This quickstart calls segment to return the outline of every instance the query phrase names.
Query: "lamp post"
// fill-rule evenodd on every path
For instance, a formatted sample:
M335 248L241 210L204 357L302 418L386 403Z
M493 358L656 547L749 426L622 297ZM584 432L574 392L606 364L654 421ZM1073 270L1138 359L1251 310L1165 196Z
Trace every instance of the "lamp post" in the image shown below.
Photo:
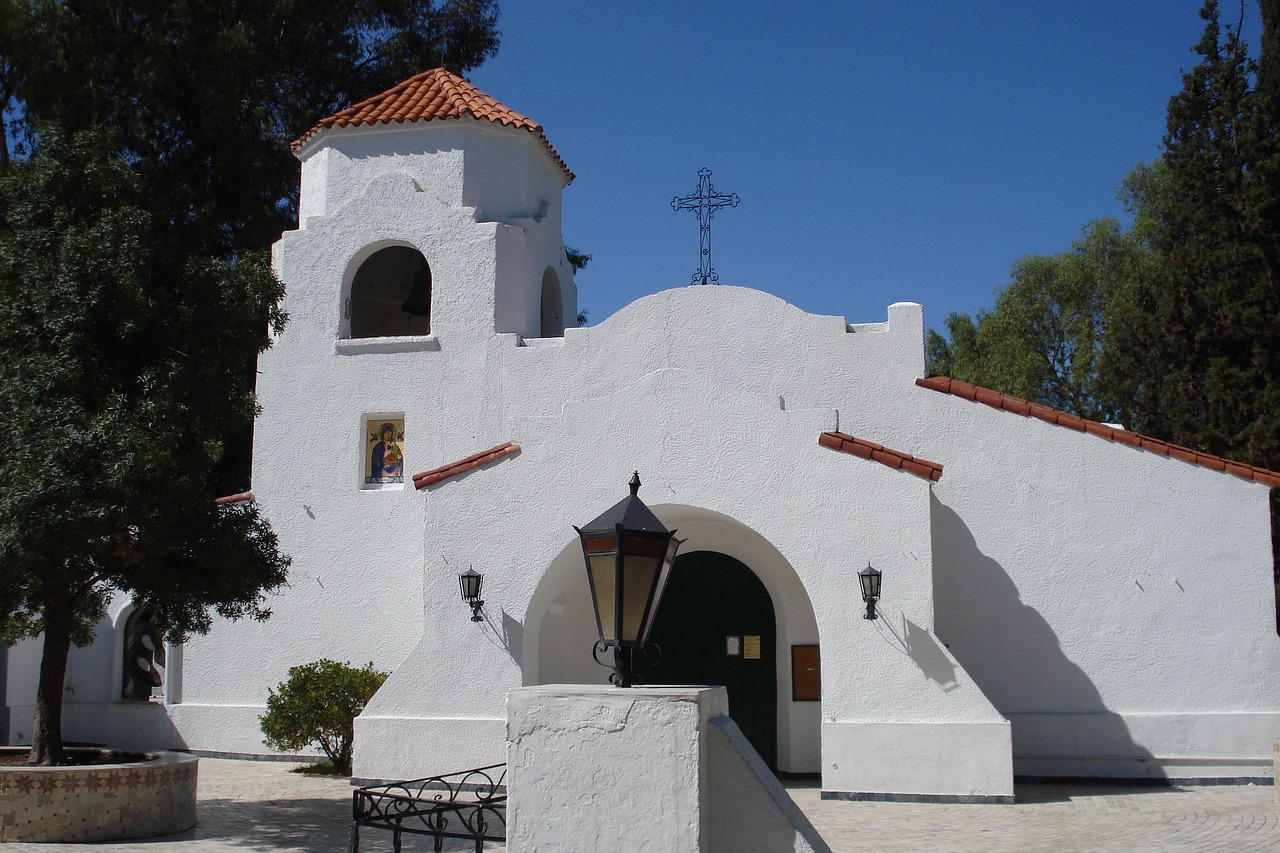
M641 483L637 471L629 482L631 494L585 526L575 528L581 539L599 637L596 649L614 648L614 673L609 680L620 688L633 686L633 653L645 646L680 540L675 539L675 531L667 529L637 496Z
M874 569L869 562L867 568L858 573L862 596L867 608L864 618L873 620L878 618L875 611L876 602L880 599L881 581L881 571Z

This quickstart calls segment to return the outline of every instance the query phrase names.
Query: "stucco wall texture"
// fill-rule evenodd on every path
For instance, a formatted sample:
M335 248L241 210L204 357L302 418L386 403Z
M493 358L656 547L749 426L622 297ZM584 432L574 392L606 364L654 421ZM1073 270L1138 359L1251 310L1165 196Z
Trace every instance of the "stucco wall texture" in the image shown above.
M577 295L559 233L564 172L529 132L465 121L328 131L304 155L301 226L276 244L274 266L288 288L289 327L260 359L253 492L294 562L289 588L273 598L267 623L220 624L179 651L165 713L143 727L164 745L233 752L263 752L256 723L267 693L294 665L328 656L394 671L357 723L356 776L400 779L502 761L507 690L552 682L601 683L606 674L591 661L592 618L574 529L620 499L633 469L643 478L640 496L694 550L722 551L750 566L770 592L777 618L779 770L821 772L830 792L1010 796L1013 774L1266 778L1280 722L1280 645L1275 624L1266 486L916 386L924 371L922 307L906 301L889 306L887 321L861 324L806 313L762 291L729 286L672 288L641 299L596 326L539 339L539 302L548 269L560 283L565 317L576 315ZM397 244L419 249L434 273L430 335L351 340L343 306L356 270L375 250ZM364 418L404 417L406 476L512 441L520 452L430 487L362 488ZM819 434L832 429L943 465L938 483L818 445ZM821 644L822 702L791 701L790 646ZM113 717L109 689L69 714L69 736L82 737ZM457 574L470 566L485 574L485 620L475 624L458 596ZM880 620L864 620L856 573L869 563L884 572ZM32 652L16 650L8 668L9 702L18 721L30 703L22 675ZM71 679L85 679L113 653L78 652ZM103 622L100 646L114 642L115 622Z

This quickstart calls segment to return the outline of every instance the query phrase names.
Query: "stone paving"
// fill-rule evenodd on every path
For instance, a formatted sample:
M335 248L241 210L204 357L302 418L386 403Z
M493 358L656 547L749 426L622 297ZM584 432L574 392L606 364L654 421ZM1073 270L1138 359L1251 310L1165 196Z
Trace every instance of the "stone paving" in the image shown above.
M962 805L865 803L820 800L817 784L789 783L791 793L834 851L928 851L934 853L1065 851L1094 851L1124 853L1196 851L1280 851L1280 811L1273 788L1251 786L1156 788L1019 785L1016 805ZM201 758L199 773L199 823L192 831L145 841L86 844L38 844L13 842L0 845L0 853L210 853L214 851L251 851L263 853L325 853L347 849L351 788L345 780L295 774L288 763ZM369 831L362 838L361 853L383 853L392 849L388 834ZM405 852L432 850L430 839L405 838ZM451 853L474 848L455 840L444 847ZM504 851L503 845L489 845L485 851ZM569 853L607 853L603 851L565 851Z

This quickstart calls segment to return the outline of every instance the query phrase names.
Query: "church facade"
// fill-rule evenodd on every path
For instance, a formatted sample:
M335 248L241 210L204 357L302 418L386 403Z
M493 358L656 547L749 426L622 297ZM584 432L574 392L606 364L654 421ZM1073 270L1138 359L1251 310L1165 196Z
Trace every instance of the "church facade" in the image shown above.
M1273 739L1280 736L1280 641L1276 628L1268 499L1280 476L926 373L922 307L902 301L872 324L806 313L765 292L731 286L681 287L644 297L592 328L576 328L577 292L561 238L561 192L574 178L538 125L446 72L436 69L325 120L294 145L303 168L299 225L275 245L274 268L287 287L288 328L260 360L252 492L294 562L289 587L273 598L267 623L228 623L154 658L151 695L124 662L145 631L131 602L116 601L95 645L74 653L65 727L68 739L236 754L265 754L258 725L267 694L293 666L325 657L392 671L356 724L355 776L410 779L504 760L506 691L526 684L603 683L609 674L592 659L595 628L580 543L574 530L623 497L633 470L643 481L639 496L683 542L654 635L663 652L646 676L651 683L727 683L732 717L779 772L818 773L831 796L912 796L974 801L1010 799L1014 776L1269 780ZM8 740L28 734L38 647L24 643L7 655ZM870 564L883 573L877 620L865 619L857 573ZM485 577L479 622L459 596L459 575L471 568Z

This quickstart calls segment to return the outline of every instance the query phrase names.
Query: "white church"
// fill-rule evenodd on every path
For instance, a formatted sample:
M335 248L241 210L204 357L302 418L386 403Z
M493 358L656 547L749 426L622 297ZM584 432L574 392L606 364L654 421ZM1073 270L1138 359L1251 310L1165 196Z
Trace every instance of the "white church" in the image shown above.
M272 598L269 622L218 622L209 635L155 651L142 677L129 664L146 632L145 614L124 598L114 602L93 646L72 652L64 728L68 740L226 755L267 755L258 724L268 694L293 666L329 657L392 672L356 724L355 777L405 779L504 761L507 691L524 685L606 683L592 652L597 630L576 529L624 497L634 470L644 482L638 496L682 541L653 634L662 654L638 677L649 684L727 684L731 717L776 772L820 775L825 797L1009 802L1015 776L1261 782L1272 778L1272 741L1280 736L1280 667L1268 502L1280 474L1213 457L925 372L922 306L895 302L881 322L808 314L766 292L731 286L682 286L643 297L592 328L576 328L577 293L561 236L562 192L574 177L538 124L437 68L324 120L294 144L301 165L300 223L274 246L274 268L287 287L288 328L260 359L252 494L293 560L290 585ZM4 691L9 743L29 740L39 645L29 641L7 652ZM871 565L883 574L876 619L866 619L857 573ZM471 569L484 575L478 622L459 594L459 575Z

